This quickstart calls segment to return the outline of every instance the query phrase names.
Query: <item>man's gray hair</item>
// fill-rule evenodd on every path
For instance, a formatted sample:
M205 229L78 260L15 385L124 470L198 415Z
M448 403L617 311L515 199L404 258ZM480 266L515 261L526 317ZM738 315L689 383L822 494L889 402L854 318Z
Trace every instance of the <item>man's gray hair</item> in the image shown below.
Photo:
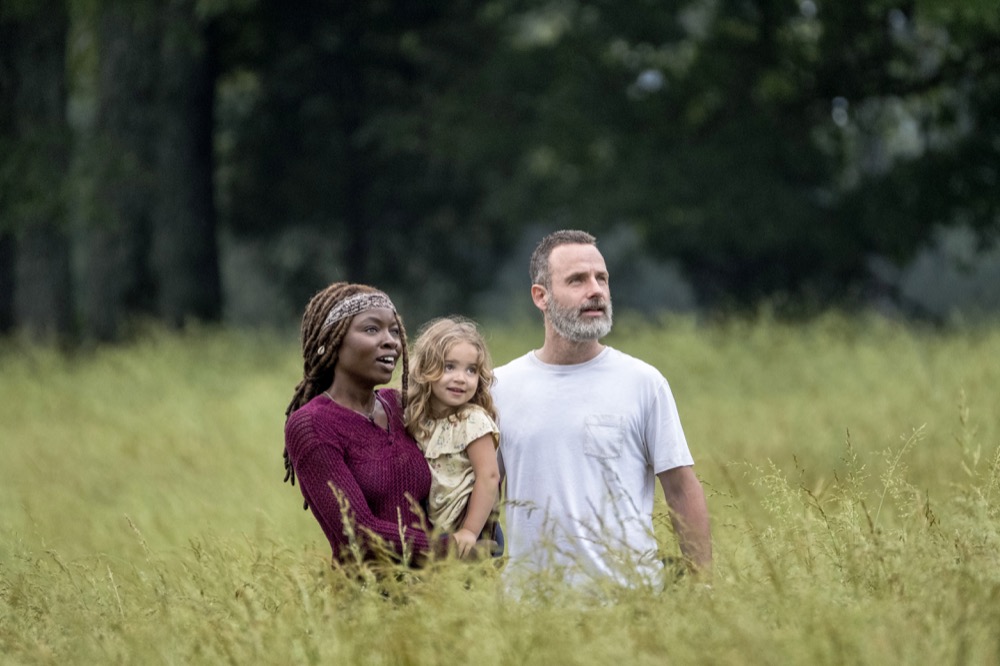
M547 289L551 289L551 278L549 260L552 250L560 245L575 244L597 245L596 238L588 232L577 230L560 230L551 233L543 238L537 245L532 254L529 266L529 274L532 284L538 284L543 286Z

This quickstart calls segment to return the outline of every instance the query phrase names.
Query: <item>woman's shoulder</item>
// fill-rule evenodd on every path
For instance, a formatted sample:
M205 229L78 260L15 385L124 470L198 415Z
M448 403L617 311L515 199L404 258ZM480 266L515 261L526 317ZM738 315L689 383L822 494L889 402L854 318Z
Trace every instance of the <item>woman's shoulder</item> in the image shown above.
M285 444L290 455L294 455L309 447L310 442L315 439L315 399L303 405L291 413L287 418L284 426Z
M286 420L285 425L286 431L292 428L296 428L304 426L311 423L314 417L316 411L317 399L314 397L289 414Z
M395 388L382 388L376 390L376 394L382 403L383 407L389 411L394 417L403 418L402 396L401 392Z
M328 408L326 398L320 394L295 411L287 419L284 427L286 447L291 455L302 454L321 442L335 446L341 439L338 435L341 429L341 424L337 417L337 412Z
M400 390L395 388L382 388L376 389L375 393L385 402L391 404L391 406L401 408L402 406L402 398Z

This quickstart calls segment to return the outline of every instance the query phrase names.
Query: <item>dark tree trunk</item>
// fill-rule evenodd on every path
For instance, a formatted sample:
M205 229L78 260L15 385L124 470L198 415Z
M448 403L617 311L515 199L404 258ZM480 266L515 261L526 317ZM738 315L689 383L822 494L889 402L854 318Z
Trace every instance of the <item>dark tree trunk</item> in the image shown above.
M364 28L363 21L364 11L357 7L346 12L344 34L346 44L343 50L345 60L336 80L338 96L343 106L342 127L346 152L344 161L346 172L343 197L344 225L346 239L344 262L347 280L353 282L367 282L371 280L369 273L370 238L375 236L367 200L368 182L371 176L366 150L358 145L357 137L362 125L366 100L364 64L362 60Z
M187 319L218 320L221 313L221 282L218 259L217 224L213 192L213 112L217 59L214 31L195 16L194 2L174 2L166 10L164 39L161 52L160 129L158 136L158 196L155 213L151 257L158 294L157 311L164 322L173 327L181 327Z
M15 313L18 326L34 338L46 341L67 340L72 336L74 323L73 310L72 283L69 265L70 245L62 220L57 222L32 224L19 238L16 258L15 289Z
M13 235L6 233L0 233L0 335L10 333L14 327L14 255L15 247Z
M64 184L68 169L68 128L66 120L66 87L65 56L68 19L64 2L46 0L25 10L5 28L8 52L4 56L7 81L2 87L9 92L10 105L6 122L9 134L3 216L17 243L16 249L7 249L14 255L13 271L5 276L13 288L13 324L33 337L51 340L68 338L72 332L73 320L69 246L64 197Z
M157 76L158 34L155 6L148 2L118 2L111 0L98 9L95 28L99 61L96 81L97 109L94 124L85 141L87 171L92 182L93 199L85 207L87 240L85 244L86 264L83 294L85 335L100 340L115 340L121 336L129 314L152 310L154 296L145 259L148 251L153 202L155 198L153 142L156 130L154 85Z
M13 105L0 102L0 334L10 333L14 326L14 277L15 243L13 233L13 179L15 175L10 159L14 144L14 122ZM0 100L13 100L14 90L14 24L0 20Z

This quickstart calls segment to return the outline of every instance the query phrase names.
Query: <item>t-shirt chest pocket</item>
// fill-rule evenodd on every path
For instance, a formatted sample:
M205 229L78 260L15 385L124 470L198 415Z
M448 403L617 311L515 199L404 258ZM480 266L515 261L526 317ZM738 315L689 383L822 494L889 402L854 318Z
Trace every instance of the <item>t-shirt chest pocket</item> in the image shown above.
M585 417L584 453L589 456L602 459L613 459L621 456L625 434L624 417L619 415L611 414L593 414Z

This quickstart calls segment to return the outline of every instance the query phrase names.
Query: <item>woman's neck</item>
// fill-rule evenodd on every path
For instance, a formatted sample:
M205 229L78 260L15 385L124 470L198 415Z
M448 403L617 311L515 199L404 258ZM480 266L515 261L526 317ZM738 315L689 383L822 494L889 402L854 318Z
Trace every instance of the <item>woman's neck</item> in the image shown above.
M374 386L361 386L340 382L335 380L326 391L328 396L342 406L364 413L372 413L376 400Z

